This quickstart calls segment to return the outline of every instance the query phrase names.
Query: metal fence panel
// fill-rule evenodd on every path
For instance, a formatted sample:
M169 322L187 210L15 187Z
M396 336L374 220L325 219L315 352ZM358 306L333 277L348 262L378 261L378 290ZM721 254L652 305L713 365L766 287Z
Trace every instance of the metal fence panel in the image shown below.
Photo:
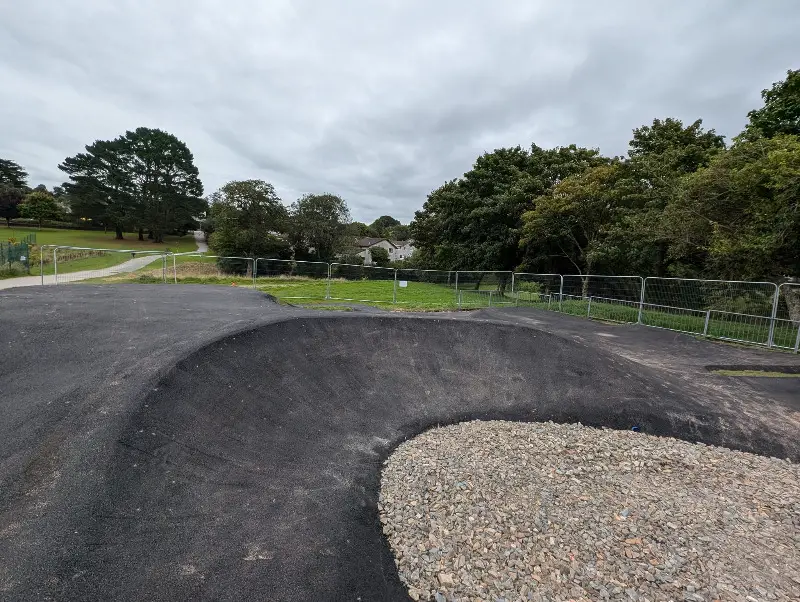
M640 318L641 323L648 326L691 334L708 335L708 325L710 318L710 312L648 303L644 303L641 307Z
M586 274L582 275L563 275L562 293L557 309L564 313L617 322L636 323L639 318L643 279L637 276L616 276Z
M458 306L474 307L511 305L515 303L512 293L513 287L513 271L465 271L459 270L456 274L456 291L464 291Z
M627 276L534 274L505 271L447 271L385 268L350 264L212 256L199 253L167 254L160 251L109 249L46 245L35 248L43 284L94 281L166 282L168 263L172 263L169 280L176 282L226 283L257 287L283 298L327 298L340 300L404 304L410 306L464 308L521 305L551 309L580 316L620 322L637 322L654 327L716 338L800 351L800 282L775 283ZM10 261L11 251L0 243L0 264Z
M328 281L328 293L327 298L331 299L357 302L360 301L386 303L395 303L395 278L396 274L393 268L336 263L331 263L330 268L330 277Z
M171 256L171 281L175 283L196 284L223 284L241 286L252 285L254 259L246 257L208 255L200 253L184 253Z
M512 289L512 295L515 305L535 307L550 309L557 307L561 292L563 279L560 274L546 274L518 273L514 272L513 276Z
M328 279L330 266L327 262L302 261L258 258L256 261L256 269L255 273L257 279L266 278L297 278L322 279Z
M325 299L328 293L328 280L331 266L325 262L300 261L257 258L255 268L254 286L280 299Z
M775 323L772 318L778 295L777 285L769 282L755 282L649 277L644 280L643 307L647 315L643 315L642 323L650 325L653 320L661 321L659 326L683 332L698 332L698 314L708 311L704 332L709 337L771 346ZM670 310L665 315L657 316L658 312L664 313L664 309Z
M22 242L0 242L0 272L4 272L14 276L26 274L30 273L30 263L31 245L28 241L30 237L26 237Z
M396 274L397 283L395 299L396 303L411 306L434 308L454 308L456 303L456 291L455 287L456 271L423 270L409 269L397 269Z
M52 247L53 284L93 281L115 277L124 280L133 278L133 274L146 277L148 282L166 282L167 256L160 251L108 249L62 246Z
M778 289L777 302L775 306L775 316L772 342L774 346L785 349L790 349L797 353L800 345L800 283L788 282L780 285Z

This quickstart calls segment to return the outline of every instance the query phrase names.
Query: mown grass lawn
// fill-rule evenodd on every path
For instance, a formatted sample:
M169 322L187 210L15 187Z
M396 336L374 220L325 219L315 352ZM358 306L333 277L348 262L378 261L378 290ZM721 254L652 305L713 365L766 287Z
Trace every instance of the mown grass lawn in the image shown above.
M166 250L178 253L191 251L197 248L196 243L192 235L188 234L182 237L174 236L165 236L165 242L157 244L149 240L139 241L137 233L124 233L124 240L115 240L113 231L106 232L94 230L78 230L47 228L38 229L34 228L21 228L17 227L7 228L0 227L0 240L4 241L11 237L20 240L30 234L36 234L36 245L57 245L117 249Z
M76 230L49 228L0 228L0 240L16 239L20 241L30 234L35 234L37 247L44 245L52 245L112 249L183 253L198 249L191 233L181 237L175 236L165 236L165 242L156 244L149 240L139 241L137 233L124 233L124 240L116 240L113 232L107 232L91 230ZM59 251L59 273L67 273L111 267L132 258L130 254L122 253L105 253L87 257L78 252ZM45 251L45 260L44 273L48 275L53 274L52 249ZM35 255L35 261L31 262L31 275L41 275L38 255ZM66 257L68 252L72 257Z

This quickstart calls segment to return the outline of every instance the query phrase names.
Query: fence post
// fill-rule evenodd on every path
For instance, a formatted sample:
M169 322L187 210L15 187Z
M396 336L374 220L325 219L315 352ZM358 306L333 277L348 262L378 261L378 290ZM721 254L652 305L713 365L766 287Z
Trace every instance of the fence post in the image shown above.
M515 274L512 270L511 285L511 292L512 296L515 296ZM515 304L516 305L518 306L518 298Z
M592 295L591 297L590 295L588 299L587 312L587 318L590 318L591 312Z
M177 277L177 272L175 255L173 252L172 256L173 264L173 274L174 284L178 284Z
M775 286L775 292L773 300L773 305L771 314L769 331L767 345L770 349L773 345L774 340L774 336L775 320L777 316L778 305L779 301L780 289L777 285L773 285Z
M461 299L458 287L458 271L455 271L455 293L457 298L458 308L461 309Z
M255 258L253 272L253 289L257 288L256 287L257 266L259 258Z
M58 246L53 249L54 269L54 284L56 285L58 284L57 263L57 250Z
M491 307L492 305L492 297L493 291L489 291L489 296L488 307Z
M40 249L40 266L41 284L43 287L44 283L44 273L43 269L44 265L43 261L43 257L45 250L44 244Z
M166 284L166 278L167 260L167 256L164 252L164 254L162 254L162 282Z
M643 307L645 296L645 290L647 278L643 278L642 281L639 309L637 321L638 324L642 324L643 312Z
M395 304L397 303L397 269L395 269L394 272L393 294L393 299L392 303Z
M325 298L326 300L330 299L330 290L332 274L332 264L328 264L328 275L326 283L326 291Z
M559 299L559 312L562 312L563 290L564 280L563 275L559 274L560 278Z
M706 337L708 336L708 331L709 327L711 310L707 310L706 313L703 332L703 336Z
M798 332L795 343L794 348L794 353L797 354L800 349L800 323L798 326Z

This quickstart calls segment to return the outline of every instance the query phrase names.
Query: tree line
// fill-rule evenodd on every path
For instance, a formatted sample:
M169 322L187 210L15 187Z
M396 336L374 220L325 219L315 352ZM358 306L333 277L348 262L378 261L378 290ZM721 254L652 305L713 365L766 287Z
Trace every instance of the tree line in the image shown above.
M431 192L409 228L417 249L414 261L429 268L507 270L549 273L640 275L777 281L800 276L800 71L794 71L762 93L763 106L749 112L746 128L729 144L712 129L705 129L700 119L687 125L674 118L658 119L634 130L626 157L607 157L592 149L573 145L548 150L536 146L503 148L481 155L468 172Z
M8 221L19 217L32 218L41 226L45 220L67 220L77 225L91 225L113 230L117 239L122 239L125 232L138 232L138 238L143 241L146 235L156 243L162 242L165 234L182 234L201 227L206 233L211 248L217 255L327 261L346 256L352 261L361 260L354 253L354 240L367 236L407 239L409 227L390 216L381 216L370 225L352 221L346 201L334 193L306 194L289 206L284 205L271 184L260 180L231 181L204 199L197 167L187 145L175 136L161 130L142 127L111 140L98 140L85 147L85 152L67 158L58 166L70 179L50 192L43 184L31 190L27 184L27 172L13 161L0 160L0 216Z
M417 251L407 265L432 269L513 270L543 273L618 274L779 281L800 275L800 73L797 69L762 93L763 106L749 112L746 128L729 144L699 119L687 125L674 118L658 119L634 130L626 156L606 157L596 149L573 145L548 149L539 146L503 148L481 155L469 171L431 192L409 226L387 215L368 224L352 221L346 201L334 193L308 194L286 207L270 183L259 180L233 181L206 197L189 147L173 135L157 129L139 128L111 140L98 140L59 165L69 180L49 192L44 186L27 189L27 173L13 161L0 160L0 216L8 220L21 216L41 221L67 215L73 222L90 223L114 230L118 239L128 230L161 242L165 233L182 233L201 226L208 233L211 249L219 255L328 261L345 257L357 262L352 243L360 236L414 241Z

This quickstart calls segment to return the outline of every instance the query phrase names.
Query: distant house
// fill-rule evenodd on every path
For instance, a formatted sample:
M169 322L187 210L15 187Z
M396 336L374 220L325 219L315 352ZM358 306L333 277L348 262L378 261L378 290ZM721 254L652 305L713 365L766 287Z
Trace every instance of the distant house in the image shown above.
M415 250L413 245L413 241L395 241L384 238L365 237L356 240L356 246L358 249L358 255L364 258L366 264L368 257L367 250L380 247L386 249L388 253L390 261L398 261L406 259L412 256ZM371 256L369 262L371 264Z

